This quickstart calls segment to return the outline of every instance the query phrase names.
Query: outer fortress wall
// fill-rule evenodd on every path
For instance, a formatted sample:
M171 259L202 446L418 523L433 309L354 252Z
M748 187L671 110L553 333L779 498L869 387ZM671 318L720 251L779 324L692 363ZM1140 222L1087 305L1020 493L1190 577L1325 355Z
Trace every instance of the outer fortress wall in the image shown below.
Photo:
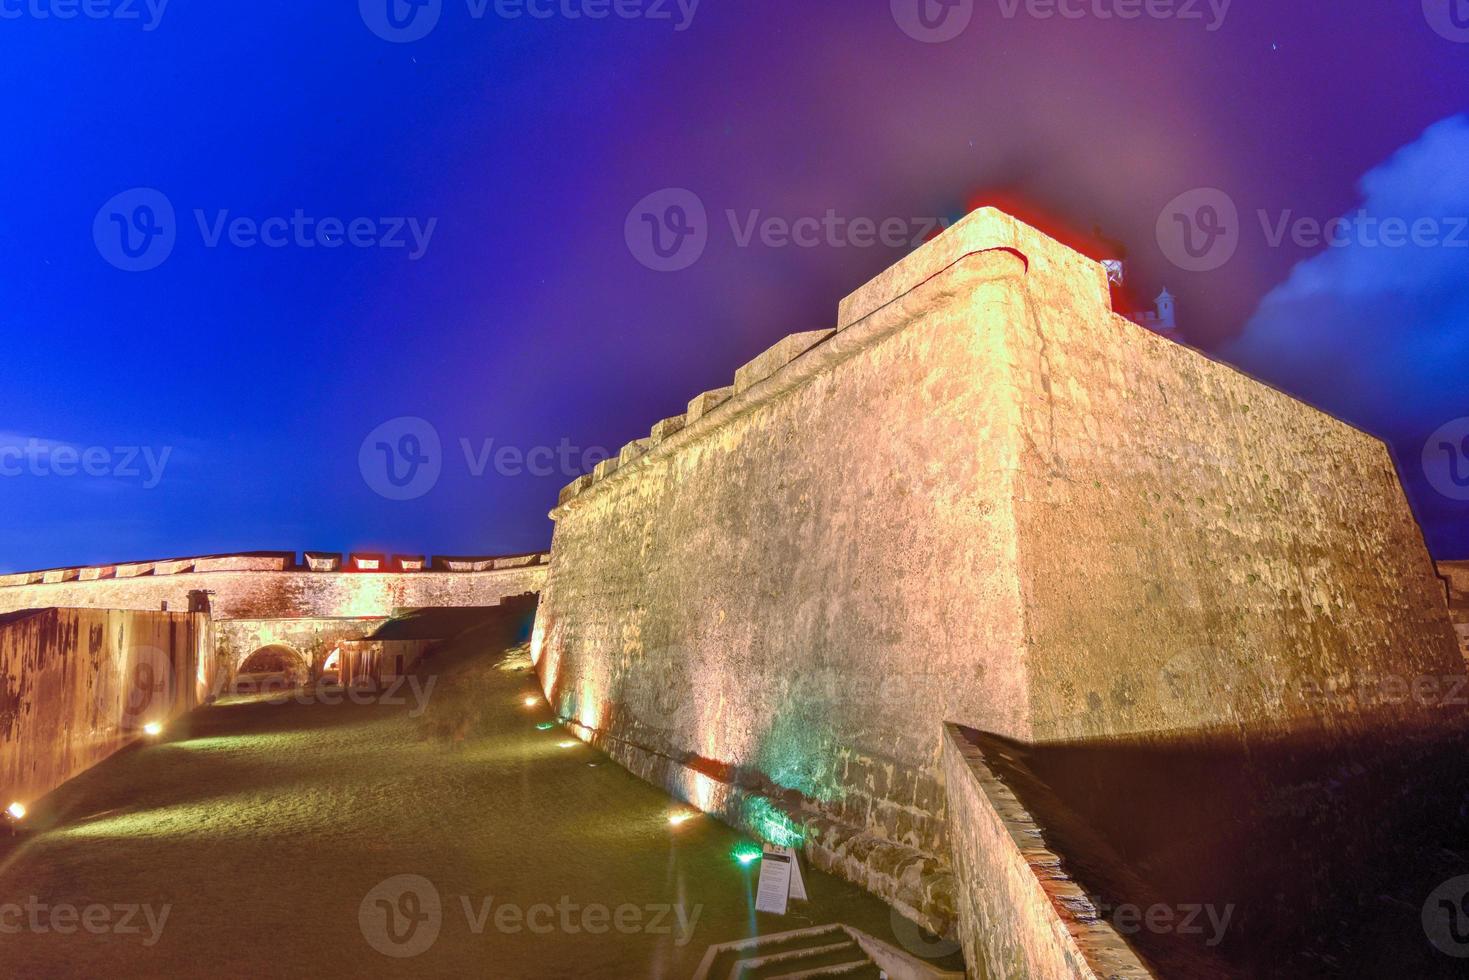
M1451 561L1439 563L1439 573L1447 585L1451 613L1464 657L1469 660L1469 561Z
M341 556L308 553L298 565L295 553L259 553L76 568L0 575L0 612L31 608L63 607L161 610L189 611L191 592L212 591L210 606L216 619L358 618L390 616L397 609L451 606L491 606L503 597L540 591L546 572L544 555L491 558L414 558L352 555L344 565Z
M28 806L65 781L100 762L143 734L143 726L152 722L165 723L199 706L215 686L210 618L199 614L55 608L0 615L0 800L0 808L16 801Z
M949 890L940 729L944 719L1027 741L1221 729L1239 734L1313 724L1346 736L1376 725L1422 721L1417 702L1366 707L1347 697L1320 698L1320 682L1356 672L1446 676L1464 673L1438 581L1383 444L1112 313L1103 268L1003 214L978 211L843 301L837 330L794 335L738 371L732 387L708 393L563 491L533 649L545 690L560 713L636 772L732 822L776 840L803 832L809 857L937 924L953 912Z

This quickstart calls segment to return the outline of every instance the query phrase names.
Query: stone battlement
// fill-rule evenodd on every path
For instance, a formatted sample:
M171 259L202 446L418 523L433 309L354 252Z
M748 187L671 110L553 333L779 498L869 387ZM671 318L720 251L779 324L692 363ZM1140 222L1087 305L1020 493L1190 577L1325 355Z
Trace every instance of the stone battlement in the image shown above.
M295 552L250 552L245 553L61 568L4 574L0 574L0 589L28 586L190 574L260 572L297 572L363 574L405 574L425 571L467 573L526 568L548 563L549 555L542 553L512 556L460 557L436 556L431 561L423 556L387 555L382 554L305 552L299 561Z

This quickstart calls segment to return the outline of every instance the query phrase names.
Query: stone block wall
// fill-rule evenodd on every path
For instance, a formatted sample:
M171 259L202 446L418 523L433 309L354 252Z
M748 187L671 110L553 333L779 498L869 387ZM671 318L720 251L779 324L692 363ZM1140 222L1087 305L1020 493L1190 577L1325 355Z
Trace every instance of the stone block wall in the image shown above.
M351 560L344 566L340 557L309 553L300 565L293 553L261 553L0 575L0 612L53 606L153 610L189 611L191 591L212 591L211 610L217 620L245 619L386 617L401 609L443 606L491 606L503 597L539 591L546 574L544 554L498 558L439 558L425 570L423 560L358 556L363 571Z
M841 303L837 329L792 336L738 371L733 387L696 396L683 420L662 420L634 447L563 490L532 653L552 704L633 770L763 836L801 831L813 858L936 923L953 895L931 870L949 854L939 723L945 719L1026 741L1222 729L1239 733L1311 723L1339 733L1423 719L1419 703L1370 706L1317 696L1321 679L1355 671L1443 676L1464 672L1435 573L1382 443L1111 312L1104 269L1009 217L989 209L970 216Z
M144 724L165 723L199 706L214 688L211 625L208 617L200 614L53 608L0 615L0 800L28 805L143 735Z
M1449 597L1450 611L1464 657L1469 661L1469 561L1449 561L1439 563L1439 574L1445 583Z

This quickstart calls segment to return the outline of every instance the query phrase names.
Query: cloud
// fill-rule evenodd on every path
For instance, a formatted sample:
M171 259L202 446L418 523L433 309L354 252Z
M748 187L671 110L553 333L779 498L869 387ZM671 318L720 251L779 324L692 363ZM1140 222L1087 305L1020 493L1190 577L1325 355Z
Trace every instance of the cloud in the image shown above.
M1335 243L1298 265L1261 303L1238 340L1219 352L1223 358L1387 440L1393 446L1404 481L1438 555L1469 554L1469 510L1433 490L1420 465L1425 440L1448 421L1469 415L1469 115L1441 120L1359 181L1361 204L1343 217ZM1424 232L1406 243L1389 233L1388 218Z

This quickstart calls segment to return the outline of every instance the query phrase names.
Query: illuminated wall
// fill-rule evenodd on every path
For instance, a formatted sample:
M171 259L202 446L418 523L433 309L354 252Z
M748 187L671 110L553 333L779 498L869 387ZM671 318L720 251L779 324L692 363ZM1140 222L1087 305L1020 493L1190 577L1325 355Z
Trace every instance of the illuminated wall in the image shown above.
M1103 268L995 210L977 212L843 301L836 330L794 335L737 372L732 387L707 393L564 491L532 652L552 704L632 769L734 822L767 834L784 833L778 813L805 835L810 857L935 922L953 913L938 725L945 720L1029 740L1323 724L1339 733L1419 714L1417 703L1369 707L1319 695L1321 681L1355 671L1444 675L1463 672L1442 591L1383 444L1113 313Z
M1451 613L1459 639L1461 649L1466 659L1469 659L1469 561L1455 561L1439 563L1439 573L1446 583L1449 591Z
M70 778L100 762L144 734L145 724L164 724L200 705L215 687L212 629L207 616L183 613L62 609L48 609L0 615L0 799L28 805Z
M309 553L300 565L291 553L261 553L19 573L0 576L0 612L31 608L63 607L131 609L189 611L190 592L212 591L211 608L216 619L388 617L400 609L451 606L490 606L503 597L539 591L545 576L545 555L474 559L438 559L432 568L404 568L405 560L381 561L380 571L362 572L340 563L340 555L321 560Z

